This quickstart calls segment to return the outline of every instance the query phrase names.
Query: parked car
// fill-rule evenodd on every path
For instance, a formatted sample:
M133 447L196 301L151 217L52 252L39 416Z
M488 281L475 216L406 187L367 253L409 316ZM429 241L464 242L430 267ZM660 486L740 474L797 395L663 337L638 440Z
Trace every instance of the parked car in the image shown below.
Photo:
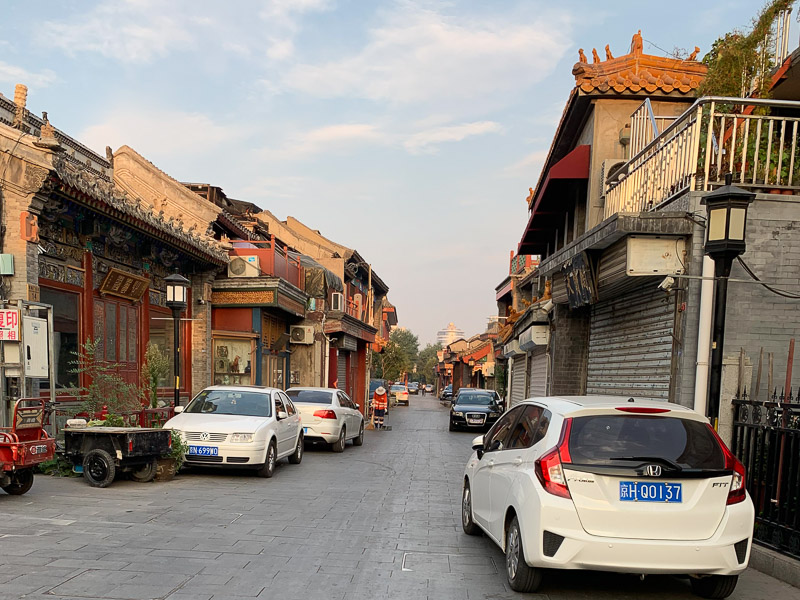
M212 386L203 390L185 407L176 407L176 415L165 423L164 428L177 430L189 447L185 460L185 464L218 467L253 468L262 477L272 477L278 460L286 458L293 464L299 464L303 456L303 433L298 411L283 391L268 387L234 386Z
M418 395L419 393L419 383L417 382L412 382L408 384L408 390L409 394Z
M545 569L593 569L641 574L689 574L693 592L705 598L725 598L735 590L738 574L747 568L753 535L754 507L745 487L745 468L725 445L704 416L682 406L660 402L609 397L574 397L530 399L506 412L485 436L476 437L464 476L462 500L462 527L470 536L482 530L505 552L508 583L515 591L536 591Z
M485 428L490 426L502 415L502 407L497 403L498 398L495 392L491 390L483 390L472 388L460 388L452 404L449 419L449 430L454 431L465 428Z
M433 391L434 389L432 384L427 384L426 383L425 388L426 393L433 393Z
M347 440L352 440L354 446L362 446L364 438L364 419L356 404L343 391L328 388L293 387L285 392L295 405L301 416L304 438L309 441L323 441L329 444L334 452L344 452Z
M369 392L369 399L372 400L374 393L378 387L384 387L386 390L389 386L385 379L370 379Z
M450 401L452 398L452 384L448 384L442 391L440 398L441 401Z
M408 406L409 404L409 393L408 389L405 385L401 384L395 384L391 386L389 393L390 400L394 400L394 404L398 404L402 403Z

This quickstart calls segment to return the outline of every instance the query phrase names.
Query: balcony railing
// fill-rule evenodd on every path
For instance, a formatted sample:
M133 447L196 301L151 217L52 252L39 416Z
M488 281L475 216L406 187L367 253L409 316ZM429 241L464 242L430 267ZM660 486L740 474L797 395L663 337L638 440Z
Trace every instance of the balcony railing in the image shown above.
M606 184L605 201L605 219L619 212L640 212L654 209L688 191L699 190L705 191L722 184L726 173L732 173L734 183L743 187L800 191L800 150L798 146L798 125L800 118L766 114L772 109L793 109L800 115L800 102L794 101L708 97L699 99L686 111L641 148ZM648 131L657 130L661 125L643 103L633 116L631 149L647 139Z
M235 248L230 251L230 256L258 256L261 275L279 277L299 288L304 290L304 270L298 257L293 256L278 244L273 237L270 241L257 242L247 241L251 244L258 244L258 248Z

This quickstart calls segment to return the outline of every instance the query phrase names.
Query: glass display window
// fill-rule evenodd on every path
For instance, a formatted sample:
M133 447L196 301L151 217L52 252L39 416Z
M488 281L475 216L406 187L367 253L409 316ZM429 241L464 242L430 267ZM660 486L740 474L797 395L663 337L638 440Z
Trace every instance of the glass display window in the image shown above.
M224 338L213 338L213 361L214 385L251 385L253 365L252 360L254 353L254 340L249 338L239 338L228 337Z

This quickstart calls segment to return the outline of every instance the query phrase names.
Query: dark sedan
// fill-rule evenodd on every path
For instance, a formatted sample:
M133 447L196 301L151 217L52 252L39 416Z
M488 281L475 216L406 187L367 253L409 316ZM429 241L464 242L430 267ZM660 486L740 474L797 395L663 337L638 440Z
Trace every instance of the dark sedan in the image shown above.
M464 428L469 429L482 429L490 427L502 415L502 409L496 400L497 396L493 390L480 390L468 388L462 388L458 392L450 411L449 430L453 431Z

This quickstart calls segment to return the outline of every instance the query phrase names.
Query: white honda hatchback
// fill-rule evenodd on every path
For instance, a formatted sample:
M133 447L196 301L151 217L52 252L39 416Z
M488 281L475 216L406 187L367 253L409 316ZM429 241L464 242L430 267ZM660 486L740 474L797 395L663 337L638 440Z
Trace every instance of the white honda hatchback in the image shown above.
M707 598L725 598L733 592L739 575L748 565L754 522L754 509L745 487L745 470L702 415L686 408L661 402L611 397L532 398L506 412L485 436L475 438L463 481L462 520L464 532L473 536L482 530L505 552L508 583L514 590L531 592L539 587L543 569L589 569L642 574L689 574L694 593Z
M178 430L189 449L184 458L187 465L256 469L258 474L264 477L273 477L277 460L287 457L290 463L297 464L301 462L304 450L303 435L299 413L283 391L275 388L252 386L212 386L203 390L185 407L177 407L175 416L165 423L164 428Z

